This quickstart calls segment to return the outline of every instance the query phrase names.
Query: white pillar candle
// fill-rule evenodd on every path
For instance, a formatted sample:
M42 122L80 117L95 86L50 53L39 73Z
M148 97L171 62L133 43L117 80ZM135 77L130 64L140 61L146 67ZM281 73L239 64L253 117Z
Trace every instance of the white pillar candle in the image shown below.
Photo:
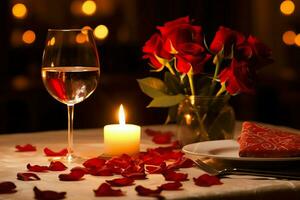
M141 127L136 125L130 124L125 124L125 114L123 108L122 104L120 107L119 114L119 118L120 124L113 124L104 126L104 154L107 156L115 156L123 154L133 155L139 153L140 145L140 143Z

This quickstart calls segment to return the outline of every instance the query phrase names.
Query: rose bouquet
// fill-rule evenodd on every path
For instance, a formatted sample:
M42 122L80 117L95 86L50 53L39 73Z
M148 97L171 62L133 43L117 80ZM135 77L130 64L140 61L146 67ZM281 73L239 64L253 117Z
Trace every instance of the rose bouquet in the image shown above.
M243 34L222 26L220 26L209 46L206 44L202 27L197 25L193 25L188 16L164 23L164 26L157 26L158 32L153 34L143 47L144 59L148 59L153 72L164 72L163 80L155 77L149 77L137 80L142 91L151 98L153 98L148 107L170 107L169 111L168 120L174 121L178 115L177 108L180 103L184 101L187 97L196 96L214 97L209 103L211 108L216 107L214 103L217 98L222 96L227 97L231 95L236 95L240 93L254 93L254 82L257 70L268 63L272 62L270 49L256 38L252 36L245 37ZM205 123L200 115L198 116L200 123Z

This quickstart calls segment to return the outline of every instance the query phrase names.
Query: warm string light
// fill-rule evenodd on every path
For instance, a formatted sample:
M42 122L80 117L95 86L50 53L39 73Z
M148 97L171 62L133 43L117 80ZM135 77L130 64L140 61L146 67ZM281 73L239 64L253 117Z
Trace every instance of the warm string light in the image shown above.
M284 32L282 36L282 39L285 44L289 45L293 45L295 42L296 33L293 31L289 30L289 31Z
M285 15L290 15L294 12L295 8L295 5L293 1L289 0L284 0L280 5L280 11Z
M27 44L32 44L35 40L36 39L36 35L35 35L34 31L30 30L28 30L24 32L22 36L22 41Z
M27 15L27 8L24 4L20 3L16 3L18 4L13 5L12 9L12 13L15 18L22 19L26 17Z
M92 0L88 0L84 2L83 3L81 7L82 12L86 15L93 15L96 11L97 7L96 3Z
M108 36L109 32L108 28L104 25L98 25L94 30L94 37L95 35L96 39L103 40Z

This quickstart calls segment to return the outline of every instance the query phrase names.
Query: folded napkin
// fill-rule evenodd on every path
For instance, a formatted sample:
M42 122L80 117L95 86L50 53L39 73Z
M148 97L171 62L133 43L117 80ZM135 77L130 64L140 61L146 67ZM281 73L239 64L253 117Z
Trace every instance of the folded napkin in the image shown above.
M267 157L271 158L282 157L300 157L300 134L288 132L281 130L263 126L252 122L244 122L242 126L242 130L240 135L238 141L240 145L239 154L240 157Z

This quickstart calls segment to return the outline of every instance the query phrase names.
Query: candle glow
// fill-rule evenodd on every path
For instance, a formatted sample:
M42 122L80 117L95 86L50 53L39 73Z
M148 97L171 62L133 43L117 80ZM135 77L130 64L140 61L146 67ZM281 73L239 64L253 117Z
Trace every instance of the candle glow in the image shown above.
M125 125L125 114L124 109L122 104L121 103L119 110L119 124L121 125Z
M107 156L115 156L124 154L133 155L139 153L141 127L136 125L130 124L126 124L125 119L125 113L124 109L122 105L120 105L119 112L119 124L112 124L104 126L104 154Z

